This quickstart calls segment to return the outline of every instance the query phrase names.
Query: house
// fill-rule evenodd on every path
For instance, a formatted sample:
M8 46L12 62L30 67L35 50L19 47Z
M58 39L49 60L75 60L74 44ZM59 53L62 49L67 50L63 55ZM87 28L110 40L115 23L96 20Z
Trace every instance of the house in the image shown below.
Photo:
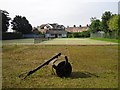
M56 24L58 23L54 23L52 24L42 24L40 27L40 31L45 34L45 37L48 38L60 38L67 37L67 31L65 31L65 27L62 25Z
M37 27L38 31L39 31L43 34L45 34L47 30L48 29L45 29L47 24L43 24Z
M65 30L65 31L70 32L80 32L87 31L89 27L88 26L84 26L82 27L67 27Z
M60 38L67 37L67 32L64 30L47 30L45 36L47 38Z

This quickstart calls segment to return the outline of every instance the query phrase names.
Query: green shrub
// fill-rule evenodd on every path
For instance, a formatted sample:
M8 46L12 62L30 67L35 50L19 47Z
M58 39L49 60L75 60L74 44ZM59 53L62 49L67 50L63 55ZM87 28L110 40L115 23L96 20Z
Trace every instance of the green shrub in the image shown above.
M68 38L81 38L86 37L84 38L89 37L90 37L90 32L88 31L84 31L82 32L73 32L75 33L69 32L68 34Z

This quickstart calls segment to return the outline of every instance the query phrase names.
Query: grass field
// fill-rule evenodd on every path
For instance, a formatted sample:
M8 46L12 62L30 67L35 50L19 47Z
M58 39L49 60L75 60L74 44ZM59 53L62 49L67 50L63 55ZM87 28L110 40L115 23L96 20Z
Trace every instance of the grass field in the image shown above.
M54 38L56 39L44 40L41 41L41 39L36 39L38 40L32 39L22 39L8 40L4 40L2 41L3 45L14 44L30 44L30 45L35 43L41 45L106 45L117 44L119 43L113 42L108 41L110 42L106 41L104 41L96 40L88 38Z
M116 39L103 38L91 38L91 39L95 40L108 41L109 42L120 43L120 40Z
M51 40L42 42L38 44L51 45L51 44L54 45L64 45L62 44L67 45L104 45L117 44L117 43L110 42L104 41L95 40L88 38L58 38Z
M2 61L2 71L3 75L2 84L2 88L117 88L118 86L118 47L117 45L107 46L88 46L70 45L3 45L2 47L3 51L2 56L3 60ZM55 75L53 75L49 66L46 66L42 68L35 73L24 80L20 80L22 79L17 76L23 72L31 70L43 63L45 59L50 59L55 53L59 53L60 52L69 57L69 62L71 63L73 68L71 77L67 78L60 78ZM63 56L62 58L58 58L63 60Z
M9 44L34 44L34 39L32 38L28 39L20 39L8 40L4 40L3 39L2 44L6 44L4 45Z

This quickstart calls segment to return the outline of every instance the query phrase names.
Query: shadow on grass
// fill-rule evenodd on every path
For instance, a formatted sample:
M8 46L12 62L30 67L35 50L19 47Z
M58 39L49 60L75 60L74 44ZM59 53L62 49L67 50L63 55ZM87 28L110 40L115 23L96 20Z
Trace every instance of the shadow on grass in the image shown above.
M74 79L80 78L84 78L97 77L97 78L100 77L96 75L88 72L72 72L71 78Z

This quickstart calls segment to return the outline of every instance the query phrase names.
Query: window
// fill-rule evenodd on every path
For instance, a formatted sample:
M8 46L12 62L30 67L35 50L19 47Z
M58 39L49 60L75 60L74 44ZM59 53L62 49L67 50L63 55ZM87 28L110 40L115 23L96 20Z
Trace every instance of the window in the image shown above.
M62 36L62 34L59 34L59 36Z

